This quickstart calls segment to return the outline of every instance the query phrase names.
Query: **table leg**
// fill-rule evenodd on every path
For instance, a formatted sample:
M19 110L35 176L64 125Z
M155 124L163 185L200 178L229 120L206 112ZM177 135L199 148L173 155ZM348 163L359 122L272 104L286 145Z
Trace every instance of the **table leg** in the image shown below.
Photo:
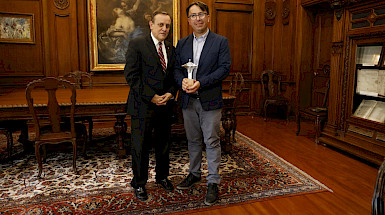
M122 158L127 155L126 150L124 147L124 137L126 133L127 129L127 124L124 120L126 116L127 115L116 115L117 122L115 122L114 128L116 135L117 138L116 141L118 144L118 152L119 158Z
M18 142L22 143L23 145L24 152L26 152L28 153L33 151L34 150L33 143L34 143L33 141L29 141L29 138L27 120L26 120L20 125L21 127L21 132L19 137Z
M230 116L232 115L231 110L225 110L223 114L222 122L222 126L223 126L225 132L224 141L221 145L225 153L227 153L231 152L232 148L231 141L231 132L234 126L234 119Z

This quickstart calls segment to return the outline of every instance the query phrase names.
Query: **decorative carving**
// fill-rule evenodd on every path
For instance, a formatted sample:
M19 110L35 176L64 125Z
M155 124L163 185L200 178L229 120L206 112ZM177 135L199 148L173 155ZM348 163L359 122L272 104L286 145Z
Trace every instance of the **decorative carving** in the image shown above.
M374 12L373 10L371 13L367 18L370 23L375 23L377 19L377 16Z
M270 26L274 25L275 24L276 10L276 4L275 0L266 0L265 5L265 25Z
M56 8L63 10L67 8L69 5L69 0L54 0L54 4Z
M343 42L336 42L338 43L333 43L332 46L332 55L337 55L342 54L343 46L344 45Z
M290 13L290 0L284 0L283 3L282 19L283 26L284 25L285 25L289 24L290 16L289 17Z
M341 112L340 119L340 128L343 133L346 131L346 127L345 129L346 123L345 121L346 117L346 106L348 90L348 87L343 87L342 96ZM344 61L343 81L342 87L343 86L347 86L348 79L349 75L350 66L350 47L349 42L346 47L346 55Z
M346 0L331 0L330 2L330 6L333 10L334 8L336 18L338 21L342 18L343 12L343 8L346 2L344 1Z
M330 65L324 65L322 68L322 70L325 76L329 76L330 74L330 69L331 71Z

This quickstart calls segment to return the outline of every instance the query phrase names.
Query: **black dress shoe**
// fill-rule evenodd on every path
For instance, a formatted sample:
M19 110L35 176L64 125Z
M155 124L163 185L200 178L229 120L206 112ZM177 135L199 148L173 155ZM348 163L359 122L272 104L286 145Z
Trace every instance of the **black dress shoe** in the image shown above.
M204 203L209 206L213 205L217 200L218 196L218 185L215 183L209 183L208 185L208 189L205 199Z
M142 201L146 201L148 198L148 196L145 188L144 186L142 187L134 188L135 192L135 196L139 199L138 200Z
M194 184L199 183L201 179L201 177L197 177L195 176L191 173L189 173L189 174L177 187L177 189L179 189L183 190L191 188Z
M156 183L160 185L161 185L164 189L168 191L172 191L174 190L174 186L172 185L171 181L166 178L167 179L157 180Z

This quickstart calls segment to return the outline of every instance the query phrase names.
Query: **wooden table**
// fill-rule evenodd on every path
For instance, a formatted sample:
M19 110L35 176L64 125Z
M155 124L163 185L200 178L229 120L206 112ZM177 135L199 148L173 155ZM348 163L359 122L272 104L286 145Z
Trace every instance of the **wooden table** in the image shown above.
M126 114L126 104L129 91L129 86L120 86L118 87L97 87L81 89L76 89L76 94L77 92L75 115L76 117L87 116L95 117L98 116L115 116L117 120L114 126L114 129L117 135L118 149L118 153L120 157L126 155L126 150L123 145L123 135L126 133L127 125L124 121ZM25 94L25 89L15 89L11 91L0 95L0 120L26 120L33 119L29 111ZM69 100L63 99L69 93L68 90L62 89L64 90L58 90L57 95L58 102L62 107L63 111L69 111ZM43 104L46 104L46 100L45 96L39 96L39 93L43 93L43 91L39 91L34 94L33 93L35 105L42 108ZM68 105L68 109L64 108Z
M124 121L126 116L126 103L130 87L126 86L110 87L97 87L81 89L76 89L76 94L77 92L75 115L76 117L89 116L93 117L100 116L115 116L117 120L114 126L114 129L117 135L118 149L118 153L120 157L122 157L127 154L123 144L123 137L125 134L127 129L127 125ZM24 89L15 89L0 96L0 120L28 120L32 119L27 103ZM236 122L235 119L234 104L235 96L223 93L224 105L222 119L222 125L225 131L225 135L222 141L222 147L226 153L231 151L231 132L234 127ZM67 101L64 99L69 92L64 89L62 90L58 90L57 97L59 104L64 107L68 106L69 100ZM38 106L42 106L46 103L45 96L39 96L39 93L43 93L43 91L39 91L34 95L34 103ZM69 109L63 108L64 110L69 112Z

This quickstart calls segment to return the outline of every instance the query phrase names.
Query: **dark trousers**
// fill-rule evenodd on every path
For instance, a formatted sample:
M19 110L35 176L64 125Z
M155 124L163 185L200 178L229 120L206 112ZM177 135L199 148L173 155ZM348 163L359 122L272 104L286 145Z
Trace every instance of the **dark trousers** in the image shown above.
M131 142L132 168L134 176L131 182L132 187L137 188L146 184L148 179L149 153L151 147L155 147L156 168L155 166L156 180L161 180L166 178L169 174L169 138L171 130L171 118L169 113L162 113L158 113L151 117L139 118L132 115L131 122Z

